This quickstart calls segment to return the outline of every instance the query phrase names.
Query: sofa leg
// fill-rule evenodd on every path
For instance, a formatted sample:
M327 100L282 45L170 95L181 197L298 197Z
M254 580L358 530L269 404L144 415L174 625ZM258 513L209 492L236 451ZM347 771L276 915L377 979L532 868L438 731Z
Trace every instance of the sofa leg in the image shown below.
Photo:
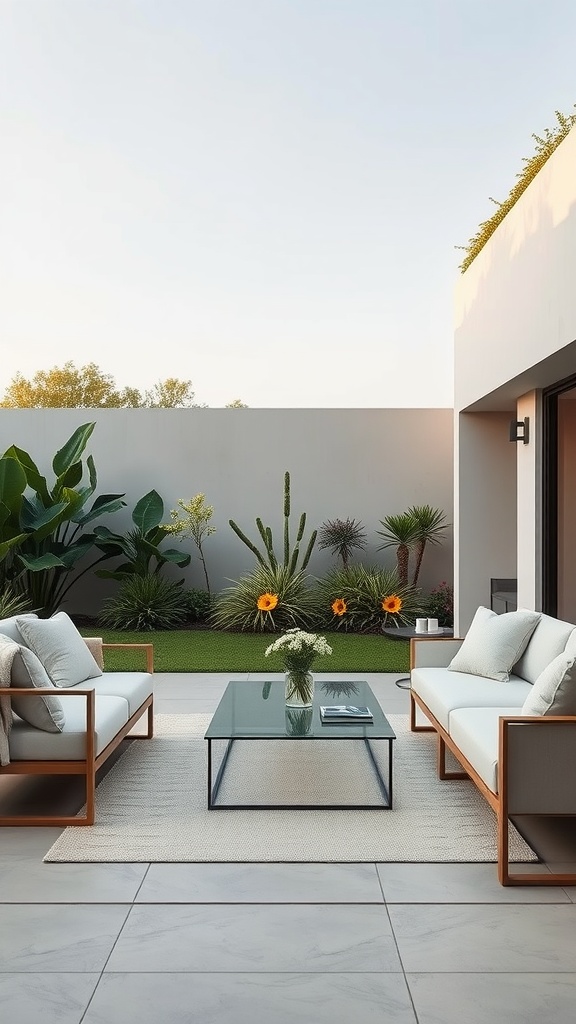
M417 725L416 720L417 704L411 691L410 694L410 732L434 732L435 730L432 725L426 726Z
M498 813L498 832L497 843L498 865L498 880L503 886L507 886L511 884L509 869L509 843L508 839L509 827L508 816L500 806Z
M470 778L466 772L450 772L446 769L446 765L445 761L446 757L446 743L440 734L438 734L437 741L437 767L438 777L442 780L465 779Z

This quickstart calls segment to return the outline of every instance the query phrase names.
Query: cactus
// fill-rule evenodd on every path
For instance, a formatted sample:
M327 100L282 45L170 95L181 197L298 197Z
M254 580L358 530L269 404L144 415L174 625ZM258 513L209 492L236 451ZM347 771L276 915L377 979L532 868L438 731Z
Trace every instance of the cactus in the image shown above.
M284 519L283 537L284 541L284 555L283 566L288 569L291 575L297 572L300 553L300 543L303 537L306 524L306 512L301 513L294 549L290 551L290 538L289 523L291 511L290 494L290 475L287 471L284 476L284 501L283 505ZM259 516L255 521L259 533L264 545L264 551L260 550L243 532L233 520L229 520L229 524L237 535L253 553L262 565L268 565L274 570L278 568L278 560L274 551L272 531L270 526L265 526ZM314 530L310 538L301 567L302 570L306 568L316 541L317 530Z

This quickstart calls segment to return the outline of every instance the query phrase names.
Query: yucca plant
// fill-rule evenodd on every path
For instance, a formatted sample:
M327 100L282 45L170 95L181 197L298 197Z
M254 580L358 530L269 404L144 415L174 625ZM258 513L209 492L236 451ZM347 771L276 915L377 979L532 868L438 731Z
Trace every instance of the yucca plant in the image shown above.
M350 557L354 550L365 548L367 536L363 528L363 524L353 519L347 518L346 520L336 519L323 522L318 534L318 545L319 549L329 548L333 554L340 558L344 569L348 568Z
M168 630L183 622L189 616L186 595L180 584L153 573L144 575L132 575L125 578L116 595L106 600L98 619L100 625L114 629L139 631Z
M234 630L272 632L299 626L307 628L314 620L315 603L309 577L303 570L295 573L290 566L280 565L273 567L259 564L248 574L233 582L233 586L226 588L215 597L213 610L209 617L210 624L216 628Z

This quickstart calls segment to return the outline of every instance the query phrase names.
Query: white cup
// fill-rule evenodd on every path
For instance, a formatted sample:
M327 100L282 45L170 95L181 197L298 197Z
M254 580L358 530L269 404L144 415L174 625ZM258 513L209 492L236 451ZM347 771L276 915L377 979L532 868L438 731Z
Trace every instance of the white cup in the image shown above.
M428 630L428 624L430 620L426 618L417 618L415 625L415 632L420 633L426 633Z
M438 632L439 627L437 618L427 618L427 632Z

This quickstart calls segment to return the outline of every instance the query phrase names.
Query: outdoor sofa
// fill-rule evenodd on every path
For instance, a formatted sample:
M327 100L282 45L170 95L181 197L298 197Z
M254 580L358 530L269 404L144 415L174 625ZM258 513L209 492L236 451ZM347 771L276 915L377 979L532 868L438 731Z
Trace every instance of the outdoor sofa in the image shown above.
M146 733L133 738L151 738L153 734L153 644L103 644L100 638L84 639L66 613L59 612L47 620L32 614L0 620L0 775L79 775L85 778L86 806L81 816L58 813L0 814L0 825L89 825L94 823L96 773L143 715L147 714ZM145 671L104 671L104 651L111 649L141 649L145 658Z
M503 885L576 884L576 873L510 873L508 844L509 816L532 815L576 816L576 625L524 609L499 615L481 606L464 639L428 640L419 638L411 641L410 727L413 732L436 730L437 736L437 766L440 779L471 778L497 815L498 823L498 878ZM446 768L447 748L465 771L456 773ZM429 724L423 724L417 708L423 713Z

